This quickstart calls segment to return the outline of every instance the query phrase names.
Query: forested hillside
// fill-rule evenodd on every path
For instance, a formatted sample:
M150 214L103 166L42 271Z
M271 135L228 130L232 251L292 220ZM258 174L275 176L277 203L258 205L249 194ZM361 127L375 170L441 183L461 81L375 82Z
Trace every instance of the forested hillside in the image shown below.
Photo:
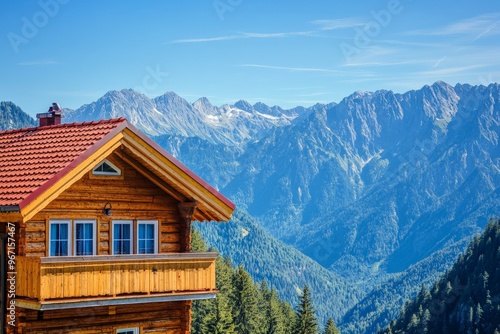
M413 265L402 273L394 275L390 278L383 281L365 296L350 310L346 313L342 319L338 322L343 333L376 333L380 328L380 324L387 324L397 316L401 307L408 298L417 294L422 284L431 285L441 276L437 273L442 273L452 267L446 264L455 262L458 254L464 250L469 242L460 241L455 244L440 251L436 252L430 257Z
M216 299L196 301L193 302L192 334L266 334L270 333L277 334L320 334L319 325L316 319L315 311L308 286L303 287L295 312L290 304L281 300L274 288L268 287L266 280L255 284L250 275L241 265L236 268L232 267L230 260L219 256L216 265L216 285L219 292ZM192 245L193 251L206 251L208 250L198 230L192 230ZM324 334L338 334L339 332L333 321L330 317L324 325Z
M393 321L382 333L386 334L397 333L416 334L427 333L460 334L489 333L493 334L500 333L500 222L497 218L491 220L483 234L475 237L464 254L460 256L452 268L432 286L430 290L423 286L415 299L406 303L397 320Z
M239 210L230 224L198 224L207 242L237 265L243 264L254 280L266 280L278 293L280 297L294 305L303 286L308 284L321 324L331 315L345 333L357 334L372 333L388 324L407 299L416 295L422 284L431 284L449 268L475 235L484 229L490 216L500 207L500 84L477 85L436 83L400 94L390 91L356 92L336 103L287 110L258 103L251 105L244 101L216 108L204 97L192 104L171 92L153 99L131 90L113 91L92 103L73 111L65 110L66 122L125 116L187 166L235 203Z
M247 214L237 209L228 223L218 224L195 223L195 228L200 230L208 245L218 250L225 257L229 257L236 265L244 265L245 269L251 272L255 281L266 281L278 291L279 296L293 305L297 303L299 294L303 286L307 285L311 291L312 300L316 306L317 315L320 322L325 323L330 316L338 323L344 313L356 304L362 294L361 287L346 280L322 267L290 246L286 245L272 237Z

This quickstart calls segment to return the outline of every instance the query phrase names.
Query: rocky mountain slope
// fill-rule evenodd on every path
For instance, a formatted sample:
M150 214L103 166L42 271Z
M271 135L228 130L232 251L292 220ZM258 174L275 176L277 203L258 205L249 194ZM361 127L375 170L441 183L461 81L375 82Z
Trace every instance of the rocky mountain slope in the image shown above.
M152 99L131 89L126 89L119 91L110 91L95 102L85 105L75 110L65 109L65 121L67 122L103 119L117 117L125 117L140 129L151 136L168 135L173 135L185 137L195 137L203 139L210 143L223 144L230 146L240 146L248 141L259 137L265 131L278 126L290 125L296 120L300 120L309 114L311 110L304 108L295 108L291 110L284 110L278 107L270 107L262 103L258 103L253 106L246 101L240 100L234 105L213 106L207 98L200 98L192 104L173 92L169 92Z
M19 128L28 127L36 125L36 121L31 117L27 114L23 112L21 108L11 102L0 102L0 130L14 129Z
M450 266L475 233L483 229L490 215L497 214L500 206L500 151L499 147L500 119L500 85L479 86L461 85L451 86L441 81L400 95L390 91L356 92L339 103L287 110L258 103L252 106L244 101L216 108L203 98L191 104L173 93L150 99L131 90L109 92L98 101L66 113L66 122L125 116L196 172L235 202L241 210L248 212L266 231L304 253L335 275L357 286L356 298L361 301L350 310L345 310L341 325L348 333L363 333L384 325L405 300L417 292L421 282L431 282ZM249 271L258 279L270 263L258 262ZM209 243L221 242L215 234L205 229ZM225 252L243 261L228 242ZM255 238L256 247L267 248Z

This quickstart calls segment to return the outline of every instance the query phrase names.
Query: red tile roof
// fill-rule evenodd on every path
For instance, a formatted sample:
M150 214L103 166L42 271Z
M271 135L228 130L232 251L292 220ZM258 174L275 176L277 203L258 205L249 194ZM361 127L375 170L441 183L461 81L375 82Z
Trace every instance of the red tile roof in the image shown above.
M59 172L70 165L75 159L91 148L113 130L123 123L127 123L125 118L117 118L108 120L79 123L64 124L53 126L26 128L16 130L0 131L0 206L17 206L32 193L54 177Z

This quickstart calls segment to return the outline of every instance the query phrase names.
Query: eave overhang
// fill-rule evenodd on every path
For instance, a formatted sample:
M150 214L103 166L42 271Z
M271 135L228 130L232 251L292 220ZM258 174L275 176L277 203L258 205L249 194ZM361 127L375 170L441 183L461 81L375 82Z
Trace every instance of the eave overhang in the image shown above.
M68 309L72 309L86 307L110 306L136 304L150 303L167 302L199 300L216 298L218 291L212 291L208 292L200 292L174 293L126 297L99 298L93 299L89 298L76 300L71 301L67 299L42 302L26 299L15 298L15 306L23 308L41 311Z
M10 205L8 206L0 206L0 223L13 222L17 222L22 221L22 216L18 205Z
M208 221L225 221L229 220L235 208L234 204L153 141L127 121L123 121L120 125L113 129L100 140L23 200L18 205L19 212L4 213L10 216L0 216L25 222L33 217L73 184L80 179L93 168L112 153L121 147L137 161L157 177L173 188L187 201L196 203L197 207L193 216L193 220Z

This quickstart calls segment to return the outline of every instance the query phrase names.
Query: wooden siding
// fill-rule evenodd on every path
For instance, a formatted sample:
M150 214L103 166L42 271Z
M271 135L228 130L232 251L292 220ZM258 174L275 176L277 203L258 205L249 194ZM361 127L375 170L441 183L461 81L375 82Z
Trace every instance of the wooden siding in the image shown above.
M179 207L180 201L191 201L185 197L174 194L175 190L158 178L150 180L144 166L119 148L106 158L122 170L122 177L93 176L87 173L61 193L46 206L27 221L18 225L18 254L16 261L18 298L40 304L46 302L85 302L89 300L108 301L128 297L150 297L180 293L188 294L198 291L215 291L215 258L198 259L191 253L178 253L185 250L187 224L180 214ZM8 333L115 333L117 328L140 327L140 333L190 333L190 301L156 303L157 299L152 302L126 305L102 306L39 311L18 307L17 327L8 327ZM49 223L50 219L88 219L96 221L96 256L80 257L48 257ZM158 220L158 254L145 256L141 255L112 256L112 220L145 220ZM107 202L112 204L112 216L105 216L102 211Z
M25 297L42 301L57 299L66 299L71 303L73 298L94 298L98 297L107 298L121 296L160 294L176 292L184 292L211 291L215 290L215 253L182 253L176 254L118 256L62 257L37 258L33 257L17 257L17 267L18 277L16 294L18 298Z
M123 178L100 176L91 176L89 172L82 178L62 193L51 203L22 226L20 233L22 237L20 255L24 256L43 257L49 255L47 244L48 240L47 227L49 219L97 219L97 255L111 255L111 220L159 220L159 242L158 251L161 253L180 252L182 243L181 236L182 226L178 206L179 202L122 159L117 154L113 154L107 158L118 167L122 169ZM107 202L111 202L112 210L112 216L107 216L101 212Z
M136 327L140 328L140 333L145 334L161 333L174 334L187 333L190 319L186 310L192 305L188 300L178 302L156 303L110 306L48 311L41 313L34 310L19 309L19 316L22 320L17 327L8 326L8 333L25 334L65 334L69 333L92 334L115 334L117 329Z

